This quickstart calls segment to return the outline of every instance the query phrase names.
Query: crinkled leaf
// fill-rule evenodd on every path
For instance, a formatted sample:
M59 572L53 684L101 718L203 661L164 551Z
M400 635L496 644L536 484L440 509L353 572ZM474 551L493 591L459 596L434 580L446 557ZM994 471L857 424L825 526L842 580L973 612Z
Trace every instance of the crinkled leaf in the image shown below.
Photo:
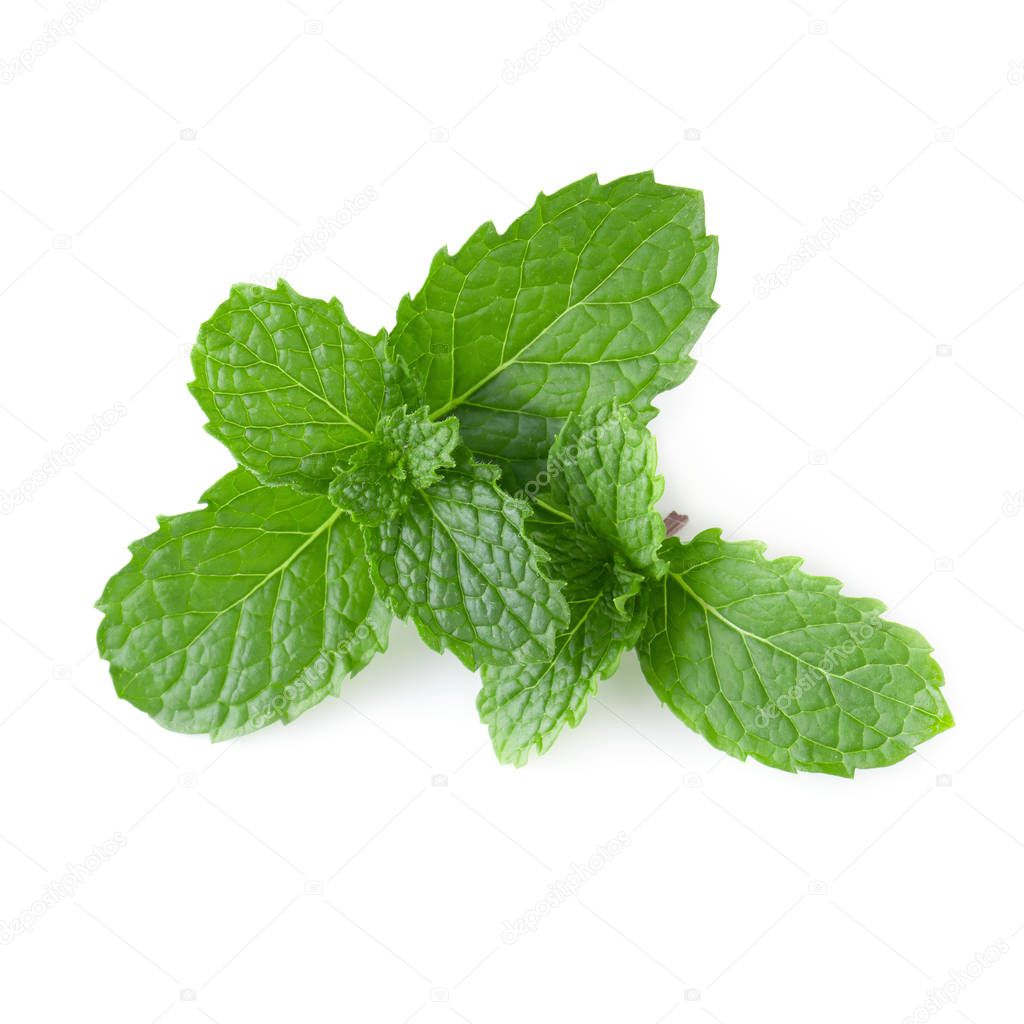
M445 470L455 465L454 452L459 442L459 430L457 418L453 417L437 422L430 421L427 408L421 407L411 414L401 410L387 417L380 433L390 447L399 452L405 475L413 487L420 489L429 487L440 480Z
M371 337L351 326L338 299L326 301L301 296L282 280L275 289L249 284L234 286L228 299L201 328L191 357L196 380L189 386L209 419L207 429L227 446L239 461L265 482L290 485L303 490L326 492L336 466L369 440L385 402L385 373L382 358L385 336Z
M545 661L525 666L484 667L478 709L489 730L498 759L521 766L532 750L542 753L549 749L565 725L577 726L600 679L613 675L624 651L633 646L643 625L646 602L645 574L658 575L666 568L657 555L665 530L652 504L661 494L661 480L655 475L656 455L652 438L631 410L608 405L570 417L551 450L547 478L550 484L527 527L529 535L549 554L548 572L563 583L570 612L570 625L557 636L554 653Z
M540 195L534 206L500 235L489 222L476 231L457 253L438 252L421 292L401 302L390 346L408 368L416 401L422 398L438 416L455 413L461 421L463 441L474 451L501 464L508 479L521 486L544 468L547 451L563 420L572 412L616 398L635 407L644 423L653 416L652 397L684 380L694 365L688 354L717 305L710 298L716 270L717 240L705 234L702 193L656 183L649 172L602 184L592 175L549 196Z
M349 467L339 472L329 489L329 495L332 502L358 524L377 525L392 520L404 512L412 495L404 479L395 472L396 467L386 461L389 450L375 444L364 446L357 454Z
M718 530L708 530L684 545L673 537L662 548L670 570L662 580L651 584L649 620L638 647L641 665L653 690L684 721L721 750L742 759L749 755L771 767L851 776L856 769L890 765L909 755L915 746L954 724L940 690L944 678L925 639L914 630L878 618L885 606L875 600L842 596L840 581L803 574L798 558L765 559L762 542L725 543Z
M402 407L382 417L372 441L356 450L345 466L341 466L329 489L330 499L360 523L378 525L402 514L416 490L427 488L437 482L445 469L455 465L453 453L459 441L458 421L454 416L439 422L431 422L424 407L409 415Z
M665 537L664 522L654 506L663 493L664 481L657 474L657 452L655 440L633 409L613 403L588 410L570 417L556 439L550 454L549 475L560 498L566 503L574 518L605 540L638 571L659 577L666 568L658 552Z
M463 449L456 456L456 464L428 489L415 491L403 516L381 526L366 528L371 548L380 551L374 562L377 585L398 615L413 620L425 642L435 650L451 649L466 665L527 663L545 658L553 649L556 633L569 618L559 588L541 571L542 554L523 532L529 506L507 495L498 485L496 468L474 462Z
M626 568L621 559L602 562L603 545L590 542L573 524L552 525L529 531L551 553L550 572L565 583L564 593L570 610L570 625L557 636L554 653L539 663L496 667L486 665L482 670L482 689L476 702L482 720L487 724L495 751L502 762L523 766L532 750L542 754L549 749L565 725L578 726L601 679L608 678L616 671L623 653L634 645L643 624L644 578Z
M391 614L372 587L361 531L323 496L263 485L246 470L237 469L218 481L202 498L206 508L160 520L159 530L131 545L132 560L109 581L97 606L105 613L97 636L101 654L109 663L117 692L169 729L222 739L257 729L279 719L290 721L329 694L336 695L344 678L358 671L386 646Z

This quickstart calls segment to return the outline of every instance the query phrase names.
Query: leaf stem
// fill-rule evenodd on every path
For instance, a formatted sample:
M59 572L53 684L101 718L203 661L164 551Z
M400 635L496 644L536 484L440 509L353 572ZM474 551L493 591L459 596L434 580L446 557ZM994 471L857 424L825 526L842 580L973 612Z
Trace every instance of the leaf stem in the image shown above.
M672 511L664 519L664 523L666 531L666 536L670 537L676 534L687 524L689 519L688 515L682 514Z
M539 506L556 515L568 522L575 522L574 517L563 510L551 505L539 498L534 497L530 499L535 505Z

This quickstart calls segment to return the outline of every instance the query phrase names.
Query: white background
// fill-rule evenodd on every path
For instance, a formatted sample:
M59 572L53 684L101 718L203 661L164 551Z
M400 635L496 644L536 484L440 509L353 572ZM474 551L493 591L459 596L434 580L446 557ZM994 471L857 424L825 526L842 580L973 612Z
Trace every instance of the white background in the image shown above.
M1018 4L787 0L711 3L608 0L554 46L541 40L574 9L557 0L400 2L285 0L159 3L106 0L0 85L0 452L0 489L9 501L58 448L120 402L124 415L0 520L0 922L31 908L52 881L119 832L124 847L0 951L0 1015L11 1021L205 1022L622 1021L644 1024L926 1020L928 991L964 971L942 1020L994 1024L1020 1019L1017 981L1024 967L1024 804L1020 797L1024 412L1022 391L1024 15ZM491 218L502 228L536 196L595 170L605 179L654 166L659 180L705 191L709 228L721 237L720 303L689 382L663 397L655 424L667 486L664 505L740 538L757 537L887 604L935 643L958 726L900 765L847 780L789 775L724 758L659 706L631 657L551 754L519 771L496 765L473 706L478 682L453 659L426 653L410 627L395 627L390 652L301 721L221 746L165 732L116 696L94 649L95 597L157 514L185 511L231 464L186 390L190 341L233 282L269 273L319 224L370 190L378 197L287 275L300 292L339 296L364 330L390 324L398 296L419 286L434 251ZM8 0L0 16L0 57L6 70L67 9L56 0ZM874 187L882 198L766 295L754 290L813 233ZM501 935L592 855L600 868L513 944ZM1001 939L1007 951L982 971L968 965ZM629 842L616 857L598 852L620 830Z

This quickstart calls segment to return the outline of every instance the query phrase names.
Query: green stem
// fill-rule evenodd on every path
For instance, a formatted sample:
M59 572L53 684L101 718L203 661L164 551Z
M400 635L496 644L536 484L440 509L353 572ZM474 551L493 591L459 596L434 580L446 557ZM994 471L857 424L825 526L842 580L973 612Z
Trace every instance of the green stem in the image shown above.
M538 498L532 498L533 504L543 508L568 522L575 522L574 518L563 510L553 506Z

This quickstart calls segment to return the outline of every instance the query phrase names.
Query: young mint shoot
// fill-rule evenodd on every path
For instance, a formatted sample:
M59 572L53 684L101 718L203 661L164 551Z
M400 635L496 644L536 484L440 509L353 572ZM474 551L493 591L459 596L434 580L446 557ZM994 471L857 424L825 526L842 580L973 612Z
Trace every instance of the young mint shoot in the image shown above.
M105 586L98 642L119 694L169 729L223 739L291 720L331 694L386 648L392 616L412 621L429 648L451 652L483 678L477 706L501 761L521 765L583 719L591 695L634 647L647 682L671 711L718 749L774 767L852 776L856 769L892 764L953 723L941 693L943 675L919 633L881 618L880 602L844 596L837 580L806 575L795 558L767 559L759 541L729 542L710 529L684 544L668 534L656 506L664 491L650 423L654 396L681 383L694 367L691 350L714 311L717 240L706 234L701 193L658 183L649 172L601 184L594 175L545 196L501 233L487 222L455 254L440 250L419 293L401 300L394 329L369 336L350 323L340 302L302 297L283 281L275 288L239 284L199 331L191 391L239 466L202 495L203 509L158 519L157 531L131 545L132 559Z

